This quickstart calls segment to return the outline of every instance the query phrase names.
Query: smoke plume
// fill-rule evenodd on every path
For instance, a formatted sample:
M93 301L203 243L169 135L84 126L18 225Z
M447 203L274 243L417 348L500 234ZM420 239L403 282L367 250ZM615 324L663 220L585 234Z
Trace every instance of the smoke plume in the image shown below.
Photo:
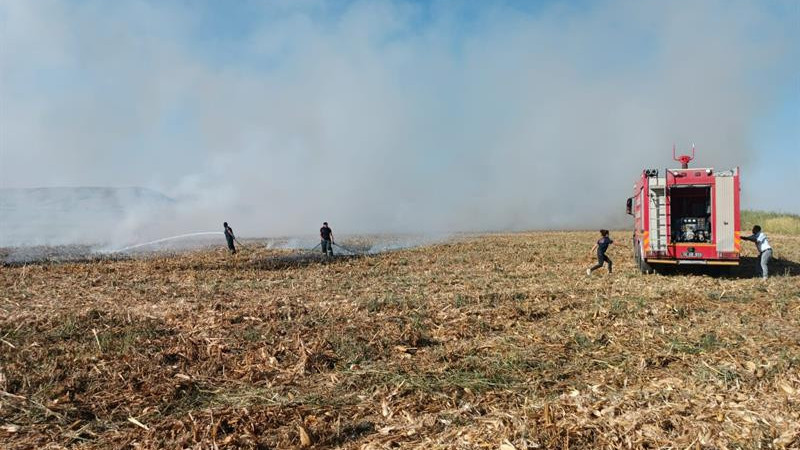
M697 166L742 166L746 193L748 169L767 162L754 136L760 119L779 108L787 86L797 83L799 35L797 3L743 1L665 2L537 2L289 1L283 2L0 1L0 98L0 180L5 188L52 186L138 186L160 192L176 201L172 213L127 220L126 227L147 226L147 237L218 229L225 219L243 236L312 235L324 219L338 232L431 232L627 226L623 204L642 168L672 166L672 143L682 151L697 143ZM7 209L1 224L6 229L25 225L13 219L28 216ZM124 241L118 230L96 229L92 235Z

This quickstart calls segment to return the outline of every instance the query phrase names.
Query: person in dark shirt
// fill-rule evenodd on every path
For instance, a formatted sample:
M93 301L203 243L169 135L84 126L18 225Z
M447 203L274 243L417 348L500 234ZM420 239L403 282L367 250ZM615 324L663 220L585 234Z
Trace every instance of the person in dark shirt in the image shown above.
M600 231L601 237L592 248L591 252L597 251L597 255L598 263L586 270L587 275L591 275L591 272L602 267L606 261L608 264L608 269L609 273L612 273L613 262L608 257L606 254L608 247L613 244L617 245L613 240L609 238L609 231L604 229Z
M332 229L329 227L327 222L324 222L320 230L321 246L322 252L323 254L333 256L333 249L332 245L335 243L334 240Z
M229 251L233 254L237 252L234 244L235 236L232 229L227 222L223 222L224 229L224 233L227 243Z

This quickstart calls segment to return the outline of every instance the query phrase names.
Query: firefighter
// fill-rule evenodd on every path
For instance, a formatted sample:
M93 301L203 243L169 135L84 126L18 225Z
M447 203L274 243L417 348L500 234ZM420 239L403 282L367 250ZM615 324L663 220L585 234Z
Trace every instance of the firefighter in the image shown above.
M768 279L768 264L772 257L772 248L769 243L768 238L759 225L755 225L752 229L752 235L740 237L741 239L751 241L755 243L759 254L759 267L757 267L757 274L760 274L763 280Z
M234 244L235 238L234 232L227 222L223 222L224 229L224 233L227 243L229 251L233 254L237 252Z
M608 247L613 244L617 245L613 240L609 238L609 231L601 228L600 233L601 237L591 249L590 254L596 251L598 263L586 270L587 277L593 271L602 267L604 263L608 262L608 272L612 273L613 262L610 260L606 254Z
M323 222L323 225L320 229L321 247L323 255L328 255L333 256L333 249L332 245L335 244L333 233L327 222Z

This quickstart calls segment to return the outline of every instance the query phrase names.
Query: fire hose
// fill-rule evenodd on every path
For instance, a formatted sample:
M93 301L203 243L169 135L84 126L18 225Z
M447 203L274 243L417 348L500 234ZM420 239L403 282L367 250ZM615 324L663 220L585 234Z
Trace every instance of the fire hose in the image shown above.
M351 254L352 255L362 255L365 253L358 252L351 249L335 243L336 242L331 242L331 245L333 245ZM311 252L315 250L320 247L321 243L322 242L320 242L310 249L306 250L310 252Z

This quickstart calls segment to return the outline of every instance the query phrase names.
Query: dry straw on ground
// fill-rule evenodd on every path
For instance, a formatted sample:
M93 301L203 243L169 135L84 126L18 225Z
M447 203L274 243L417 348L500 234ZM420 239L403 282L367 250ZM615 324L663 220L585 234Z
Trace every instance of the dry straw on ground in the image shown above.
M89 447L94 448L503 448L790 448L800 446L800 272L800 237L771 236L779 260L768 283L750 277L718 277L683 274L643 276L635 273L627 249L612 250L616 273L585 274L595 233L554 232L480 236L438 245L366 257L326 260L279 251L249 249L233 257L217 249L160 258L0 267L0 438L5 448ZM751 258L744 270L753 270Z

